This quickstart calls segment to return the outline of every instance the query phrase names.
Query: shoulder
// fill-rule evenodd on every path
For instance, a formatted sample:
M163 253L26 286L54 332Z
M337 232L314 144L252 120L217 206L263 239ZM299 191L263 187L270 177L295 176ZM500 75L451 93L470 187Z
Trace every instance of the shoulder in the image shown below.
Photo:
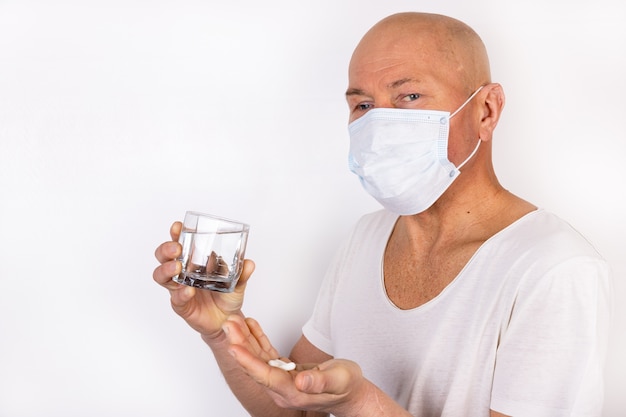
M365 235L369 236L386 237L390 234L399 216L386 210L380 210L374 212L368 213L359 218L352 231L352 237L361 238Z
M567 258L585 256L595 258L601 258L601 256L590 242L577 230L567 222L556 215L543 209L539 209L526 215L494 237L501 244L513 246L519 250L537 255L542 254L546 257L563 257Z
M556 280L568 285L578 282L583 285L593 285L593 280L608 286L611 274L609 265L589 241L570 224L554 214L540 209L527 214L488 240L479 251L475 259L474 267L481 271L490 271L497 276L505 277L501 282L509 287L513 293L520 291L530 291L534 292Z
M541 305L545 302L548 294L554 294L561 304L565 298L579 299L582 293L593 297L599 291L605 294L610 294L612 285L612 274L610 266L587 239L567 222L554 214L543 210L538 210L521 219L502 234L502 239L498 242L507 255L503 256L510 264L508 276L515 285L517 294L532 298L531 293L538 297Z
M384 209L368 213L360 217L357 223L357 226L368 226L385 225L394 224L398 218L398 215L390 212Z

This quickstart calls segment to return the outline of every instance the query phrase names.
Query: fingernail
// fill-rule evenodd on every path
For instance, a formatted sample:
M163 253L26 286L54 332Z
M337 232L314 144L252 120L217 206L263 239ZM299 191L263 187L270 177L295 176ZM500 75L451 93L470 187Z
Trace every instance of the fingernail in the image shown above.
M234 350L230 349L229 348L228 353L234 358L236 358L236 354Z
M228 335L230 330L228 325L227 324L223 324L225 325L222 325L222 329L225 334Z
M303 391L307 391L312 387L313 381L312 376L307 374L305 374L302 379L302 389Z

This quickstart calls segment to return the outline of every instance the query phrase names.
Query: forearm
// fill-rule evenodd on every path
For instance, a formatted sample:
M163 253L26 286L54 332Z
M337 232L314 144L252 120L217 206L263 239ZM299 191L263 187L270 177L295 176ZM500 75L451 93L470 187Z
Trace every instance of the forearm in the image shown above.
M363 377L360 367L351 360L333 359L327 354L315 349L305 338L301 338L292 351L292 357L300 364L297 372L288 372L269 366L267 360L281 356L271 344L256 321L238 314L229 317L222 327L223 333L211 338L204 336L203 338L213 351L221 370L233 392L253 417L324 417L332 414L338 417L412 417L409 413L372 383ZM310 362L311 359L322 362Z
M251 415L260 417L265 416L295 417L299 415L288 410L282 410L277 407L266 393L263 387L258 384L244 372L228 351L230 345L225 335L223 334L214 339L210 339L202 335L204 342L211 348L218 365L224 377L232 392Z

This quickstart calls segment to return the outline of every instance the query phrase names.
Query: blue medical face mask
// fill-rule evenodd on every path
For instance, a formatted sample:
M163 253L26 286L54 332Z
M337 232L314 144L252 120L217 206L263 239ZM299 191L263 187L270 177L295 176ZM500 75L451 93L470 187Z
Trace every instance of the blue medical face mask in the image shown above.
M458 167L448 160L448 147L449 121L455 115L481 90L482 85L452 114L444 111L380 108L373 109L349 125L350 140L349 169L358 176L364 189L391 212L401 215L411 215L425 211L444 193L460 173L460 169L474 156L480 145L480 138L475 149Z

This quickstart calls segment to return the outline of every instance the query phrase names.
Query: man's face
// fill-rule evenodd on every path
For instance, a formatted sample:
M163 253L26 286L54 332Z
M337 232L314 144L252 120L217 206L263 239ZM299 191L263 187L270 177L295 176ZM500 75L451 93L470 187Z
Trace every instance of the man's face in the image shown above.
M349 69L349 86L346 93L346 97L350 112L349 121L353 122L373 108L391 108L439 110L453 112L467 99L468 95L458 74L459 66L453 66L445 59L448 55L441 53L442 48L437 46L438 39L431 36L423 38L402 36L396 36L392 31L375 36L365 37L354 52ZM455 163L457 143L467 136L466 129L470 128L465 110L451 120L449 148L449 156ZM459 149L459 154L466 155L466 149Z

